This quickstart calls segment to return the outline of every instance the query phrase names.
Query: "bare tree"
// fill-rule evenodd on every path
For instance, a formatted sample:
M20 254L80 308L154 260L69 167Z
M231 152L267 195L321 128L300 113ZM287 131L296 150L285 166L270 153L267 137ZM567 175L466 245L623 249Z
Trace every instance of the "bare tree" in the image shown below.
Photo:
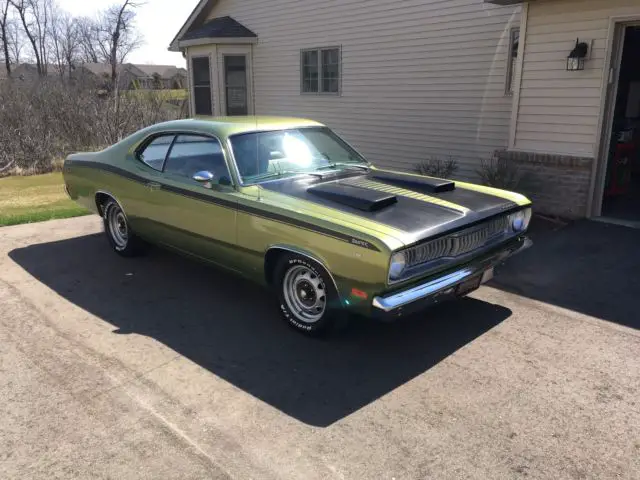
M30 6L39 48L42 62L41 71L41 75L47 75L48 55L48 38L50 30L49 26L53 7L53 0L27 0Z
M64 77L65 73L70 73L78 59L80 55L80 46L78 24L76 20L67 12L54 8L51 12L49 39L50 37L50 49L52 58L56 65L60 76Z
M36 63L37 71L39 75L44 76L47 74L47 53L49 25L53 3L52 0L8 0L14 7L22 24L23 30L31 45Z
M8 76L11 76L11 60L9 43L10 43L9 19L8 15L9 11L9 4L8 0L0 0L0 41L2 44L5 65Z
M50 12L51 16L48 27L47 36L49 41L48 46L49 58L45 59L45 63L51 61L56 67L57 72L61 78L64 77L65 67L65 61L62 52L62 31L60 23L63 13L55 5Z
M34 54L37 66L38 73L41 74L41 59L38 47L38 42L32 29L29 12L29 7L26 0L8 0L11 5L15 8L23 27L25 33L32 47L32 50Z
M123 3L114 5L110 7L102 13L100 20L101 31L100 42L100 49L103 56L111 66L111 86L114 91L117 87L118 65L124 62L128 54L140 45L142 40L135 29L135 20L136 14L135 9L142 4L131 0L124 0Z
M80 42L78 26L78 22L68 14L65 14L63 23L62 24L63 40L62 45L62 49L65 60L69 70L73 69L75 64L79 60L80 52Z
M12 62L16 65L20 64L25 42L24 41L24 37L21 29L18 24L17 20L15 18L8 20L7 30L9 54Z
M100 29L98 23L93 19L86 17L80 17L76 19L76 24L80 54L82 61L86 63L97 63L101 60L100 55L99 39Z

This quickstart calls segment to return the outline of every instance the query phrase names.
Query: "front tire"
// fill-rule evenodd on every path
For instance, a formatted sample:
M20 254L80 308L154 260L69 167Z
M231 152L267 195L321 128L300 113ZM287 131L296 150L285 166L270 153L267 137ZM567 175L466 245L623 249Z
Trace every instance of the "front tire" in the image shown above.
M109 198L104 205L103 210L103 221L106 235L114 251L120 255L126 257L131 257L139 255L144 252L146 245L143 241L132 232L124 212L120 206L115 200Z
M317 263L301 255L291 254L282 257L276 268L274 278L274 285L276 289L282 314L286 322L297 330L305 334L314 336L324 334L334 329L339 324L343 323L345 313L340 303L339 297L330 275Z

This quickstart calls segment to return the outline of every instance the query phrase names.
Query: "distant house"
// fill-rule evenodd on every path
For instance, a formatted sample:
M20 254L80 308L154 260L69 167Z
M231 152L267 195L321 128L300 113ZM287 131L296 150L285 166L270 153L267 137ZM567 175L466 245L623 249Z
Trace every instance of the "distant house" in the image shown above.
M39 77L36 64L23 63L21 64L11 64L11 78L22 80L34 80ZM56 65L50 64L46 66L49 75L58 75L59 70ZM6 67L3 63L0 67L0 81L9 78Z
M119 90L132 90L141 89L146 90L169 89L182 89L187 88L187 70L173 65L148 65L127 63L118 66ZM104 63L85 63L74 67L69 76L74 80L80 82L88 82L98 86L108 85L111 77L111 65ZM11 66L11 78L29 82L38 78L37 65L28 63L23 63ZM59 72L58 65L49 64L47 68L48 76L57 76ZM9 77L4 63L0 68L0 81L5 80Z
M158 89L158 87L165 89L180 89L187 88L187 70L171 65L150 65L134 64L133 67L142 72L144 76L140 77L141 88L150 89Z
M179 89L186 88L187 84L187 70L171 65L148 65L127 63L118 66L118 87L122 90L134 90L141 89L145 90L164 89ZM81 81L90 81L99 83L108 82L111 77L111 65L103 63L86 63L76 67L71 77Z

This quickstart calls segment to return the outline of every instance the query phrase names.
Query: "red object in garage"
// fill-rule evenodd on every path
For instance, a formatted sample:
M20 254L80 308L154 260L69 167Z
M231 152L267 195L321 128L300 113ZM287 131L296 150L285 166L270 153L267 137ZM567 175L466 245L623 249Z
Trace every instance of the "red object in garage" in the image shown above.
M618 143L613 157L611 161L610 168L605 195L609 196L620 195L627 193L630 185L632 164L637 154L637 148L635 144L631 143Z

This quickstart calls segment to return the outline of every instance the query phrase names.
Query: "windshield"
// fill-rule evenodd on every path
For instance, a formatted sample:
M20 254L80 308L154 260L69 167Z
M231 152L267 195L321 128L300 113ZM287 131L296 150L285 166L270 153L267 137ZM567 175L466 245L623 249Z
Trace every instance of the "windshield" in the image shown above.
M229 137L240 176L243 184L253 184L279 176L318 172L334 168L339 169L353 167L363 168L368 166L367 161L328 128L321 127L317 128L305 128L241 134Z

